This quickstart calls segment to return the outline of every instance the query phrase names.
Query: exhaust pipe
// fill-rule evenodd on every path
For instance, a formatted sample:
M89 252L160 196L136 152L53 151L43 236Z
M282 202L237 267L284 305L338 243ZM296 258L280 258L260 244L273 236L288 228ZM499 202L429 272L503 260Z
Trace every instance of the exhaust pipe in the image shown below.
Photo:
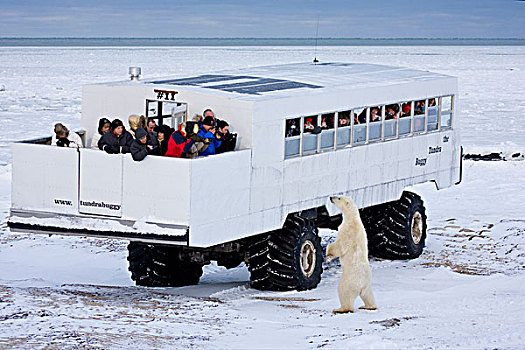
M129 67L129 72L131 81L139 81L139 78L141 74L141 68L139 67Z

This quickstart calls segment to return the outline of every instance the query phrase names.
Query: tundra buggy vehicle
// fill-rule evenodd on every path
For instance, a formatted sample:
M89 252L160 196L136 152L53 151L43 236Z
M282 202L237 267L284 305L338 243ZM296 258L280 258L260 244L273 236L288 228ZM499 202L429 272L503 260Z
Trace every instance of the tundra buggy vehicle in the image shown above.
M213 260L229 269L246 261L254 288L278 290L315 288L320 281L324 254L318 234L318 228L337 228L342 218L328 198L334 195L349 195L359 208L368 235L370 255L391 259L410 259L420 256L426 239L426 215L421 197L405 190L408 186L431 181L440 189L459 183L461 176L461 149L454 105L457 92L457 78L444 75L411 69L370 64L338 63L302 63L249 68L192 76L142 80L138 68L130 68L131 80L84 86L82 96L82 123L84 143L89 147L100 117L127 121L130 114L141 114L174 128L210 107L219 119L227 120L238 136L235 151L192 159L149 156L140 162L133 161L131 154L112 154L88 148L49 147L49 139L19 142L13 145L12 202L9 224L11 231L118 238L129 240L129 267L132 279L141 286L180 286L198 283L203 266Z

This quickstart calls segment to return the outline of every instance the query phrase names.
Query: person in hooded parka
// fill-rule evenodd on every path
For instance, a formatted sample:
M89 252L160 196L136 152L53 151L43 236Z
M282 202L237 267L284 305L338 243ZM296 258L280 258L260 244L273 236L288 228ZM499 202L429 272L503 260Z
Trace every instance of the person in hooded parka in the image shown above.
M97 128L98 132L93 135L91 142L91 149L99 149L98 146L98 142L102 136L103 135L110 129L111 125L111 124L110 120L104 117L99 120L98 130Z
M139 127L135 130L135 134L136 138L131 145L130 149L133 160L137 161L141 161L150 153L151 147L150 145L147 145L147 133L145 129Z
M155 127L155 131L157 132L157 138L159 142L159 150L158 155L164 156L166 154L168 147L169 140L171 136L174 131L175 130L167 125L160 125Z
M164 156L180 158L194 158L196 157L207 148L211 141L211 139L205 139L199 136L198 137L199 126L197 122L193 121L187 121L189 122L184 122L178 126L178 130L172 133L168 142L168 148Z
M235 149L237 138L237 134L229 132L229 125L226 121L222 120L217 120L217 128L216 133L220 135L222 141L219 147L217 147L215 153L218 154L231 151Z
M210 116L206 116L200 126L198 134L201 138L210 140L209 144L204 150L199 153L199 156L207 156L216 154L216 150L221 144L221 135L216 132L216 120Z
M116 119L111 122L111 129L102 136L98 143L99 149L103 150L110 154L129 153L133 138L131 134L125 130L122 121L118 119Z

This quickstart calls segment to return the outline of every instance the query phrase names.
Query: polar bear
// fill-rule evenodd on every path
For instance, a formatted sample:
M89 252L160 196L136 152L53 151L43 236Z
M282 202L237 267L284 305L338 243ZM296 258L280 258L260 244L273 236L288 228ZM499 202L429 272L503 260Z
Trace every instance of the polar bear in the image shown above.
M360 218L358 209L350 198L337 196L339 197L330 197L331 202L342 211L343 220L341 224L338 228L338 233L335 241L327 246L326 256L328 261L333 259L339 257L343 271L342 277L338 287L338 291L341 307L332 311L338 313L354 312L354 302L358 295L366 304L359 309L373 310L377 309L371 287L371 273L368 260L368 256L367 239L364 227Z

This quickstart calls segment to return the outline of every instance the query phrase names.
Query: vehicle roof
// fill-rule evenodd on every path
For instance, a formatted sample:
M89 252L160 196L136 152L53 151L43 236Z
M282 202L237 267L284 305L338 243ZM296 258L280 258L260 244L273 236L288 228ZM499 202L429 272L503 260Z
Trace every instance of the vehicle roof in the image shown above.
M224 95L230 98L246 100L260 100L290 97L305 95L324 89L326 93L330 90L353 90L374 87L399 85L405 83L428 81L442 81L453 77L446 75L408 68L364 63L349 63L333 62L331 63L297 63L244 68L232 70L227 70L206 74L200 74L192 76L141 80L141 84L170 88L179 87L185 89L198 90L203 93Z

